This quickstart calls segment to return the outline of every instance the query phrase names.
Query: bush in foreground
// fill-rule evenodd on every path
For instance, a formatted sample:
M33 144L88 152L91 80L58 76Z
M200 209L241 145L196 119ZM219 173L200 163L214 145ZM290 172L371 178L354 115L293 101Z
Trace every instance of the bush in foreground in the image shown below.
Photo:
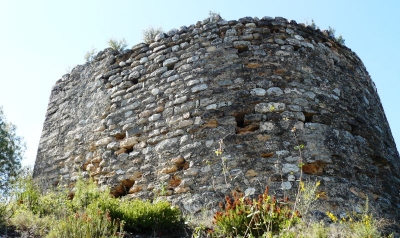
M6 221L21 231L35 236L46 237L123 237L126 231L135 232L139 232L143 234L149 234L160 231L175 231L182 230L183 226L180 210L171 206L168 202L164 201L155 202L136 200L127 200L111 197L109 190L100 190L93 181L88 181L78 180L73 191L74 192L72 200L70 199L71 195L67 191L60 187L43 195L32 179L31 174L25 174L18 182L12 197L11 203L7 205L5 209L12 210L12 217Z
M225 205L220 205L224 210L224 212L218 212L215 214L213 223L215 224L213 233L216 235L222 235L230 237L247 236L256 236L258 237L264 234L269 234L273 235L278 234L283 230L299 222L301 216L297 211L293 211L287 204L287 197L280 201L277 201L276 197L268 195L268 186L262 195L258 195L258 199L252 199L236 193L233 194L233 200L228 195L225 199L226 201Z

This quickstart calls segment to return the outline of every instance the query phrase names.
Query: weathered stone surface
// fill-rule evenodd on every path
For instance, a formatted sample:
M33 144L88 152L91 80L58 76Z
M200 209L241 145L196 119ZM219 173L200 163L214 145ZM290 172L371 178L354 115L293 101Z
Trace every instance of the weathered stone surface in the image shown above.
M138 138L136 137L130 137L125 139L120 142L120 147L125 148L131 148L136 144L138 143Z
M177 138L170 138L172 139L168 139L161 141L163 142L158 143L156 147L155 146L155 151L158 152L162 152L164 150L169 149L177 144L178 140Z
M191 91L194 93L200 91L207 89L209 87L205 84L202 84L192 87Z
M281 90L279 87L272 87L270 88L266 91L269 96L279 96L283 94L282 88Z
M108 137L106 138L104 138L99 140L95 142L95 146L101 146L109 144L113 139L114 138Z
M174 58L170 58L164 61L163 64L164 67L170 67L174 65L178 62L178 58L176 57L172 57Z
M280 197L283 189L289 194L297 192L300 173L306 179L321 181L320 189L325 192L325 200L317 204L316 210L329 211L338 214L349 211L368 197L372 211L396 221L400 220L400 159L373 82L356 54L322 33L282 18L265 17L260 20L246 17L236 21L207 21L158 35L155 43L135 45L132 50L119 55L107 48L91 63L76 67L53 87L45 120L33 176L43 183L42 187L49 187L60 180L67 184L74 182L83 169L85 178L92 177L102 186L111 185L114 195L121 196L131 192L133 196L149 199L165 185L171 201L189 212L197 212L219 202L222 195L235 188L253 196L263 192L266 184ZM305 145L300 156L298 149L299 143ZM230 178L225 180L224 171L228 171ZM223 169L221 157L225 158Z

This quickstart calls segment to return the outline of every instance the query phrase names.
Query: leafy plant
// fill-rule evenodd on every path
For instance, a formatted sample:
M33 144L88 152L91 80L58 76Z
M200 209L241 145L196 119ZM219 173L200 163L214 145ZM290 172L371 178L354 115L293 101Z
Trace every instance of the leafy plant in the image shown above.
M23 143L22 138L16 135L16 127L12 123L8 122L3 112L2 106L0 107L0 195L7 196L10 189L13 179L17 176L18 172L21 167L21 162L23 154L25 148L25 144Z
M368 206L368 198L366 204L364 210L361 214L355 214L349 215L345 218L340 219L333 214L327 211L327 215L333 223L337 224L342 233L349 234L353 237L359 238L366 237L382 237L378 229L379 225L377 220L373 218L372 214L369 213Z
M339 36L335 38L338 43L342 45L345 45L345 39L341 36L343 35L339 35Z
M109 191L104 192L100 190L97 186L92 180L86 181L85 181L81 178L79 178L76 183L75 186L73 194L73 198L71 202L71 206L73 210L74 211L78 211L82 209L86 209L89 205L101 199L106 199L111 198Z
M103 211L99 209L88 209L84 212L78 212L69 216L67 219L61 221L54 226L47 236L49 238L66 238L75 237L79 238L84 237L88 238L97 237L113 237L111 238L123 237L123 223L118 220L112 220L110 216L108 211Z
M161 201L153 203L148 201L134 200L130 201L112 197L109 189L101 189L97 187L96 183L90 180L85 182L82 178L79 178L75 185L72 196L68 196L68 191L60 187L43 195L32 179L30 170L26 170L16 182L11 200L11 205L0 206L0 214L5 221L11 215L9 222L19 230L42 237L122 237L124 233L124 223L130 231L138 231L146 233L157 231L177 231L183 228L183 220L179 209L171 206L167 201ZM8 212L12 206L11 212ZM7 218L6 214L10 214Z
M24 168L19 171L20 175L13 183L13 189L11 192L12 197L18 205L23 205L35 214L38 214L40 210L39 203L39 199L41 195L40 190L36 183L34 181L32 177L32 172L31 168Z
M38 214L34 214L33 212L23 205L20 205L16 210L13 215L10 219L10 224L17 228L18 230L35 235L35 236L44 237L48 232L51 228L55 220L52 216L46 216L42 217Z
M144 30L143 30L142 34L142 38L145 43L149 44L153 42L154 42L154 38L157 37L155 36L163 32L163 30L160 26L159 28L150 27Z
M92 47L92 49L86 52L84 56L84 58L86 61L87 62L92 62L94 59L97 53L97 52L96 48ZM71 71L70 69L69 71Z
M317 192L318 187L320 186L320 182L319 181L313 182L305 182L301 181L299 182L300 186L297 207L300 213L304 215L307 214L312 204L318 199L320 195L321 194Z
M330 37L336 41L338 43L342 45L345 45L345 39L340 34L337 38L335 35L336 30L333 28L329 26L327 32L329 37ZM313 19L311 19L311 23L310 25L306 19L306 25L310 26L311 28L315 30L319 29L319 28L316 24Z
M38 210L40 215L43 216L51 215L56 217L58 219L62 219L66 218L69 214L73 212L72 207L71 200L69 200L66 192L60 191L51 191L46 194L39 197L38 204Z
M209 15L210 18L215 19L221 19L220 13L215 12L210 10L208 15Z
M0 230L2 230L7 224L7 220L12 216L13 212L13 208L11 202L10 204L10 199L9 199L6 197L0 197Z
M313 19L311 21L310 27L312 27L314 29L319 29L319 28L315 23Z
M129 231L134 231L147 232L157 230L179 230L182 224L182 217L179 209L171 206L167 201L161 201L154 203L148 201L134 200L119 202L115 199L113 200L99 200L96 206L110 211L110 216L114 219L122 219L125 223L125 229Z
M113 38L110 38L107 43L108 43L109 47L113 48L112 49L117 51L121 53L127 46L127 44L125 38L120 39L122 40L117 40Z
M246 236L250 235L255 236L260 236L266 233L277 234L281 231L300 221L301 216L298 211L294 211L287 205L288 199L287 197L279 201L275 196L270 196L268 193L268 187L266 187L265 192L257 197L259 198L251 200L251 199L242 195L243 194L233 193L232 197L228 196L225 197L225 204L220 203L220 208L223 210L216 213L213 220L214 226L214 235L235 236Z
M329 37L333 38L336 42L342 45L345 45L345 39L341 36L343 35L339 35L337 38L335 35L336 30L333 28L329 26L328 31L327 29Z

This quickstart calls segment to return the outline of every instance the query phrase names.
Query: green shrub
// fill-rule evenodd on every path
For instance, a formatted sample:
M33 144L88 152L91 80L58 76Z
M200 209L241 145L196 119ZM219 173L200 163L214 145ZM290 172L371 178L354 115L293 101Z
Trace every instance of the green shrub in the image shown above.
M101 191L98 187L92 180L86 181L85 181L81 178L80 177L77 181L73 190L73 198L71 202L71 206L74 211L78 211L84 209L86 209L90 204L95 202L100 199L106 197L110 197L109 190L105 191Z
M14 181L13 186L11 193L12 198L14 199L17 204L23 204L27 209L31 211L35 214L39 213L40 210L39 205L39 199L41 195L40 189L34 181L32 177L32 170L29 168L25 168L20 171L19 177Z
M222 19L219 13L215 12L210 10L208 14L209 18L216 19Z
M336 30L333 28L329 26L328 30L327 30L329 37L330 37L336 41L338 43L342 45L345 45L345 39L341 36L343 35L339 35L337 38L335 35Z
M40 217L39 214L35 214L25 206L23 204L18 207L14 214L10 219L10 224L15 227L20 231L32 234L40 237L44 237L52 227L56 220L51 216Z
M319 198L320 194L324 194L324 192L322 192L318 193L318 187L320 186L320 182L319 181L313 182L309 181L307 182L299 181L299 188L296 200L297 201L296 206L296 210L298 210L303 216L307 215L313 203Z
M142 38L145 43L149 44L153 42L154 42L154 40L155 36L163 32L163 30L160 26L159 28L150 27L144 30L143 30L142 34Z
M86 212L77 212L69 216L65 219L58 222L52 229L47 236L49 238L80 238L115 237L123 237L123 222L116 220L112 220L110 216L108 211L103 211L99 209L86 209Z
M84 56L84 58L86 61L87 62L92 62L94 59L97 53L97 52L96 48L92 47L92 49L86 52ZM69 71L70 73L70 70Z
M311 29L312 28L315 30L320 28L315 24L315 23L313 19L311 21L310 27L311 25Z
M125 38L123 38L120 40L119 41L113 38L110 38L107 43L108 43L109 47L110 47L114 50L118 51L118 52L122 53L122 52L127 46L127 44Z
M339 35L339 36L334 39L340 44L343 45L345 45L345 39L341 36L343 35Z
M135 231L148 232L156 230L165 230L176 229L182 225L182 220L180 210L171 206L167 201L161 201L153 203L148 201L136 200L125 200L111 197L109 189L104 190L100 190L93 181L84 181L80 178L75 185L74 196L70 204L72 211L77 212L84 210L95 210L108 211L110 216L114 220L120 220L125 222L124 230Z
M85 181L82 179L78 179L73 190L73 197L71 201L68 197L68 193L59 187L55 190L42 195L29 174L26 174L19 179L13 195L13 201L14 213L9 222L19 230L43 237L48 234L48 237L123 237L123 224L127 223L127 228L133 231L147 232L175 230L183 228L182 217L179 209L172 207L168 202L164 201L153 203L148 201L134 200L124 200L112 197L109 189L102 190L92 181ZM6 211L6 207L0 206L0 216L3 210Z
M125 221L125 229L128 231L133 231L147 232L157 230L176 230L182 227L182 220L181 213L179 209L171 206L167 201L160 201L153 203L148 201L136 200L124 200L120 201L116 199L110 199L108 200L102 200L92 205L100 207L103 210L108 209L113 219L119 219Z
M240 194L234 193L232 199L230 196L226 196L224 205L220 204L220 208L224 210L216 213L213 220L214 226L213 236L226 236L231 237L252 235L258 237L264 234L279 234L282 230L290 227L300 221L300 214L296 211L292 211L286 203L287 202L287 198L281 201L279 201L273 196L268 195L268 186L264 193L258 196L258 199L251 199Z
M54 215L57 219L62 219L68 216L72 211L72 207L71 202L68 198L66 193L64 192L59 191L55 192L56 191L51 191L46 194L41 196L38 201L38 212L41 216Z
M377 220L373 218L372 214L369 213L368 206L368 198L366 204L364 210L361 214L350 214L345 218L339 219L333 214L327 211L327 215L336 226L336 230L338 230L342 233L347 234L352 237L358 238L369 237L383 237L378 229L381 225Z
M2 230L7 224L7 220L12 216L13 210L13 209L12 205L7 197L0 197L0 230Z

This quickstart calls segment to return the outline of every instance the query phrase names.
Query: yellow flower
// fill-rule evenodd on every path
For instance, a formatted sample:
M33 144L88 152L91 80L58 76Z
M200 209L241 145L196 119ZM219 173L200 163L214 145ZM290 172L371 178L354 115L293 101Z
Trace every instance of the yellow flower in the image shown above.
M272 104L269 109L270 109L270 112L274 112L275 108Z
M218 156L222 154L222 150L220 149L216 149L218 150L215 150L216 155Z
M330 218L335 224L338 219L335 215L329 212L326 213L329 218Z
M305 189L304 182L300 181L300 185L301 191L304 191Z

